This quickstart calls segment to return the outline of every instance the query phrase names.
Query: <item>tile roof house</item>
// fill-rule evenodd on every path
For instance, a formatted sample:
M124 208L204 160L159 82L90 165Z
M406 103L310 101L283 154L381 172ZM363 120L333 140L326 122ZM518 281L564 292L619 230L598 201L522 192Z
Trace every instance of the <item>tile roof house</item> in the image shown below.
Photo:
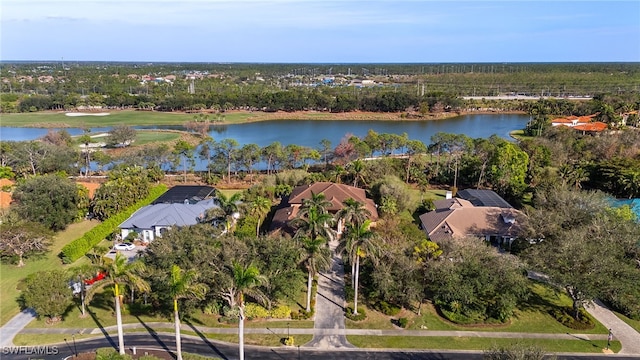
M520 233L523 214L519 211L513 208L505 201L491 190L481 190L463 191L461 195L471 199L467 200L460 198L456 198L440 200L434 202L436 209L420 216L422 228L431 241L441 242L454 237L459 238L471 236L481 238L500 246L510 246L512 242ZM469 197L469 194L475 195Z
M296 217L304 199L310 199L312 195L321 193L325 195L326 200L330 202L331 206L327 209L329 213L335 214L344 207L343 202L348 199L351 198L363 204L367 210L371 213L370 220L375 221L378 217L377 207L372 199L367 198L364 189L342 184L327 182L317 182L312 184L299 186L293 189L289 197L283 198L280 207L275 213L271 225L271 231L282 230L290 233L294 230L288 227L288 223ZM337 227L339 235L342 231L343 225L340 222Z
M569 116L562 118L556 118L551 121L552 126L566 126L572 128L577 131L593 133L601 132L609 126L605 123L597 121L593 121L593 118L598 114L593 114L591 115L578 117L576 116Z

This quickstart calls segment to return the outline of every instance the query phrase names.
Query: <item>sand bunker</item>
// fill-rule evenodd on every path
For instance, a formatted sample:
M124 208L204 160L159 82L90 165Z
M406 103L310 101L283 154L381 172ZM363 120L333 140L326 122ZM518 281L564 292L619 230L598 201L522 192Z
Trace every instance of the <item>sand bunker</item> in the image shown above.
M65 113L66 116L70 116L74 117L79 116L106 116L111 114L109 113L104 112L98 113L87 113L79 112L75 113Z

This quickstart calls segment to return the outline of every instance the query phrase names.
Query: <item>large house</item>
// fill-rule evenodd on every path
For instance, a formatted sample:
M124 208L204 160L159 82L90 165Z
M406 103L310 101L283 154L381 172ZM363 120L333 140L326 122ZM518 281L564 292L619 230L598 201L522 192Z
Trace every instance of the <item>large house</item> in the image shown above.
M520 233L523 214L515 209L497 194L490 190L463 190L458 193L459 198L451 198L440 200L434 202L436 209L420 216L422 228L431 241L441 242L451 238L476 237L489 241L493 244L499 246L509 247L513 241Z
M175 186L166 192L150 205L144 207L140 209L133 214L125 221L119 225L121 238L126 239L130 234L135 233L137 239L147 243L162 235L166 230L174 226L185 226L194 225L203 219L207 210L218 206L215 199L211 198L214 192L213 188L206 186Z
M304 200L311 198L313 194L324 194L326 200L332 204L327 209L329 213L335 214L344 207L343 202L350 198L362 203L370 213L370 220L374 221L378 219L378 214L376 206L372 199L367 198L363 189L347 185L328 182L317 182L312 184L299 186L293 189L292 193L283 199L279 208L275 213L271 225L271 230L274 231L280 230L291 233L294 231L288 225L290 221L296 218ZM341 234L344 226L340 221L337 225L338 234Z
M597 133L607 129L608 125L605 123L597 121L593 121L593 118L598 114L593 114L591 115L578 117L576 116L569 116L562 118L556 118L551 121L552 126L564 126L569 127L577 131L581 131L584 133Z

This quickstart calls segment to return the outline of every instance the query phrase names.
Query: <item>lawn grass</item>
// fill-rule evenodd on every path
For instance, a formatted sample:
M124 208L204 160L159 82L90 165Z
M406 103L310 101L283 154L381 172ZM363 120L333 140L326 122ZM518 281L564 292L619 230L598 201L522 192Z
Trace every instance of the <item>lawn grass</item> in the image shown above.
M367 319L357 322L346 320L347 328L360 329L398 329L391 322L392 318L406 317L409 321L407 328L415 330L425 329L432 330L455 331L511 332L536 333L570 333L593 334L608 334L608 329L598 322L593 329L585 330L576 330L566 327L557 321L549 314L549 310L559 307L567 307L571 305L571 301L565 293L549 286L535 281L530 281L529 286L530 296L528 300L520 304L508 324L496 325L461 326L448 321L438 315L433 305L429 303L421 305L421 317L412 311L405 310L396 316L391 317L367 308Z
M168 142L176 140L180 138L180 134L176 132L157 131L143 130L138 130L136 133L136 140L134 144L137 146L157 142Z
M371 336L351 335L346 337L349 342L357 347L368 348L393 348L416 349L437 349L460 350L485 350L495 346L508 346L516 343L524 345L535 345L541 347L548 352L568 352L591 353L601 353L607 344L607 340L582 340L578 339L574 340L554 339L515 339L493 338L463 337L417 337L395 336ZM619 352L622 344L618 341L612 341L610 349L615 352Z
M71 334L17 334L12 341L15 346L32 346L50 344L64 343L65 339L71 344L73 340ZM103 335L89 334L76 334L74 339L78 340L94 338L98 337Z
M78 223L72 224L65 230L56 234L48 251L45 255L39 258L30 258L25 260L25 266L19 268L12 264L4 263L0 264L0 300L0 323L4 324L14 316L19 313L20 309L16 301L19 295L17 288L18 283L28 275L39 271L43 271L59 269L66 269L89 262L87 258L83 258L72 264L67 265L63 265L58 255L63 246L81 236L86 232L99 224L96 220L90 221L86 220Z
M280 334L245 334L244 336L245 344L250 345L267 346L272 347L283 346L281 339L287 336ZM238 334L215 334L205 333L206 338L231 343L238 343ZM294 335L295 346L304 344L310 341L314 337L311 335ZM196 336L200 336L194 332L188 331L181 331L181 333Z
M182 125L186 122L194 119L195 114L160 112L125 110L119 111L105 111L111 114L107 116L66 116L64 112L46 112L3 114L1 125L11 127L39 127L43 128L74 127L106 127L118 125L140 126L167 125L174 125L178 126ZM245 122L252 114L248 112L225 113L224 124Z

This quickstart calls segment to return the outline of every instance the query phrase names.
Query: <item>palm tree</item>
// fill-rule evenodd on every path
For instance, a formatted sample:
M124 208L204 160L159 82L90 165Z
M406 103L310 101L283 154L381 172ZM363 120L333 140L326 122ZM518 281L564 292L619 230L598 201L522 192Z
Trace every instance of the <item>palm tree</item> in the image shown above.
M377 258L378 246L377 242L378 238L377 234L370 230L370 221L368 220L361 225L351 224L347 224L347 229L344 235L343 240L336 250L339 253L346 251L353 265L355 263L355 274L353 275L354 283L354 307L353 314L357 315L358 297L358 289L359 275L360 259L369 256L374 262Z
M299 213L297 217L290 222L291 226L297 229L295 237L306 236L314 240L321 237L324 240L331 240L335 238L336 233L331 227L334 221L334 217L328 213L323 213L317 208L310 208L303 213Z
M182 360L181 347L181 343L180 324L178 306L178 300L189 298L202 300L206 294L208 287L202 283L197 283L197 271L191 270L184 272L179 266L174 264L171 270L171 275L169 281L169 293L173 301L176 345L177 360Z
M365 181L364 176L366 169L366 167L364 161L363 161L359 159L352 161L349 165L349 173L352 175L353 179L353 185L354 187L358 187L358 182L362 180L362 183L366 185Z
M237 307L239 311L239 356L240 360L244 360L244 296L247 295L262 304L269 304L267 296L257 287L267 282L266 277L262 276L258 268L253 263L246 266L234 261L232 265L229 269L231 277L230 283L226 289L221 295L228 302L230 307L235 308Z
M303 263L306 268L308 273L307 296L306 310L307 312L311 311L311 305L310 307L312 282L314 276L320 271L324 271L330 268L331 264L331 252L327 245L326 240L321 237L314 239L307 237L301 236L299 240L302 246Z
M339 222L348 223L352 223L358 225L362 224L371 216L371 212L366 208L364 204L352 198L347 198L343 203L344 207L337 212L336 217ZM340 224L339 226L338 226L340 231Z
M113 286L114 299L115 305L118 335L119 351L120 355L125 353L122 322L121 307L121 297L120 292L121 286L126 285L141 292L146 292L150 291L150 285L139 275L145 268L144 263L139 260L129 262L127 257L118 252L112 262L108 264L105 268L107 275L104 279L94 285L87 296L89 298L98 290L108 286Z
M306 199L302 199L302 204L299 212L303 214L307 211L311 209L315 209L322 213L327 213L329 208L332 204L330 201L326 200L326 196L322 193L317 193L311 192L311 197Z
M239 209L239 205L242 199L242 193L239 192L229 196L224 195L221 191L217 190L216 193L216 198L219 208L214 208L207 211L206 219L224 217L226 222L225 227L227 233L235 223L240 214Z
M330 178L336 183L340 184L342 181L342 176L346 174L346 171L343 166L339 165L335 165L334 169L330 172Z
M259 196L252 201L251 206L251 213L257 217L256 236L259 236L259 231L261 218L267 214L271 208L271 201L265 197Z
M327 209L332 205L331 202L327 201L323 193L316 194L312 192L311 197L303 200L299 211L297 217L290 222L291 226L297 229L296 236L300 236L304 235L309 237L314 240L319 237L330 240L335 237L335 232L331 227L334 221L333 215L329 214Z

